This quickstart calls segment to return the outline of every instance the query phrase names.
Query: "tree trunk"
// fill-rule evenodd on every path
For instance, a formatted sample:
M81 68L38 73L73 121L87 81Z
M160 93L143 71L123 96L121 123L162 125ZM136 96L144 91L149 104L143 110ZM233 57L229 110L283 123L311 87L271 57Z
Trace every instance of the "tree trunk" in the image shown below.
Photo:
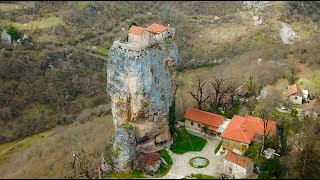
M198 102L198 106L199 110L202 110L202 103L200 102Z

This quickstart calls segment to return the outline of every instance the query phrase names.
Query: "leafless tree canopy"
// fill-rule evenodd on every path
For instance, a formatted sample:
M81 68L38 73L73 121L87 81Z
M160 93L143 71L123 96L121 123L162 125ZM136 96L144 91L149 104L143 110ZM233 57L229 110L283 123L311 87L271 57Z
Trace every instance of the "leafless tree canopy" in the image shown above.
M230 78L232 77L226 77L221 74L217 73L214 73L213 76L212 80L210 84L212 89L212 92L213 102L216 109L221 102L222 98L225 93L231 93L234 91L235 87L232 79Z
M313 119L306 118L301 122L301 126L299 129L299 133L294 135L289 141L289 144L291 148L290 152L284 160L284 165L288 171L289 178L295 178L304 179L315 178L319 177L320 173L320 146L319 142L320 138L320 129L319 118L315 120Z
M201 111L203 107L202 106L205 101L210 97L210 91L207 89L206 88L207 83L206 83L199 77L197 77L197 81L192 91L189 91L189 92L193 98L197 101L198 107Z

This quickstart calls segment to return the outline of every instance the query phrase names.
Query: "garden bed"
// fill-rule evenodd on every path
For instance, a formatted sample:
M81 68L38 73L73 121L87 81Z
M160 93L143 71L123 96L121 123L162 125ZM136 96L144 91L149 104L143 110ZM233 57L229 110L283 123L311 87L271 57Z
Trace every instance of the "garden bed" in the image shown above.
M190 165L195 168L204 168L208 166L210 162L207 158L201 157L193 157L195 158L191 158L189 162Z

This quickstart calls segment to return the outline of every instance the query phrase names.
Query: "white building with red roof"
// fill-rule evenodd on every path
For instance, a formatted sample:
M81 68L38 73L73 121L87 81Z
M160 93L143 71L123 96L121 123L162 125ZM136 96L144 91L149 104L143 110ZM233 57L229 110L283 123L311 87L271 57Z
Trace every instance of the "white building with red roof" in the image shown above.
M254 164L252 160L246 157L242 156L230 151L228 151L226 155L224 157L224 172L232 176L236 179L247 178L253 173L253 168Z
M222 146L224 149L228 149L232 151L242 155L243 153L249 146L253 141L262 141L262 136L264 133L264 123L262 119L248 115L244 117L238 116L239 115L234 115L227 127L224 130L221 135L221 137L223 141ZM275 121L269 120L268 125L265 133L272 136L275 135L276 128L276 124Z
M203 131L203 127L206 126L207 126L209 131L208 133L212 135L218 135L218 128L222 125L226 118L223 116L216 114L204 111L197 109L194 107L189 107L184 115L185 123L185 127L187 130L199 133L202 133Z
M303 106L300 113L302 114L300 115L307 115L312 117L316 117L320 115L320 100L318 99L314 99L312 100L308 103Z
M293 104L297 104L301 105L304 98L303 92L301 88L296 84L294 84L292 85L287 87L287 88L283 93L284 96L288 98L289 98L289 99Z
M170 27L168 24L168 26L164 26L159 24L153 23L153 24L146 28L141 27L133 25L129 28L128 33L128 43L130 44L134 44L140 46L144 46L151 45L157 42L159 42L165 39L170 37L173 38L175 31L175 29Z

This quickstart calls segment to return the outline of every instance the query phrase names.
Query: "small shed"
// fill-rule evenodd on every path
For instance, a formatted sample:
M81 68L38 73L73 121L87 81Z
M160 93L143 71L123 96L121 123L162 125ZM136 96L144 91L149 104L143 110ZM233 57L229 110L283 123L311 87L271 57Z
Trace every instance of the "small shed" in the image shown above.
M228 151L224 158L224 172L235 177L236 179L245 178L249 177L253 172L253 161L249 158L245 157L230 151Z
M267 159L274 158L274 153L275 155L276 150L271 148L268 148L266 149L262 152L266 155L265 156Z
M155 153L146 153L148 154L144 154L140 155L139 160L138 160L140 164L141 169L146 173L150 175L154 175L158 170L160 166L162 161L161 160L161 156L159 154Z

